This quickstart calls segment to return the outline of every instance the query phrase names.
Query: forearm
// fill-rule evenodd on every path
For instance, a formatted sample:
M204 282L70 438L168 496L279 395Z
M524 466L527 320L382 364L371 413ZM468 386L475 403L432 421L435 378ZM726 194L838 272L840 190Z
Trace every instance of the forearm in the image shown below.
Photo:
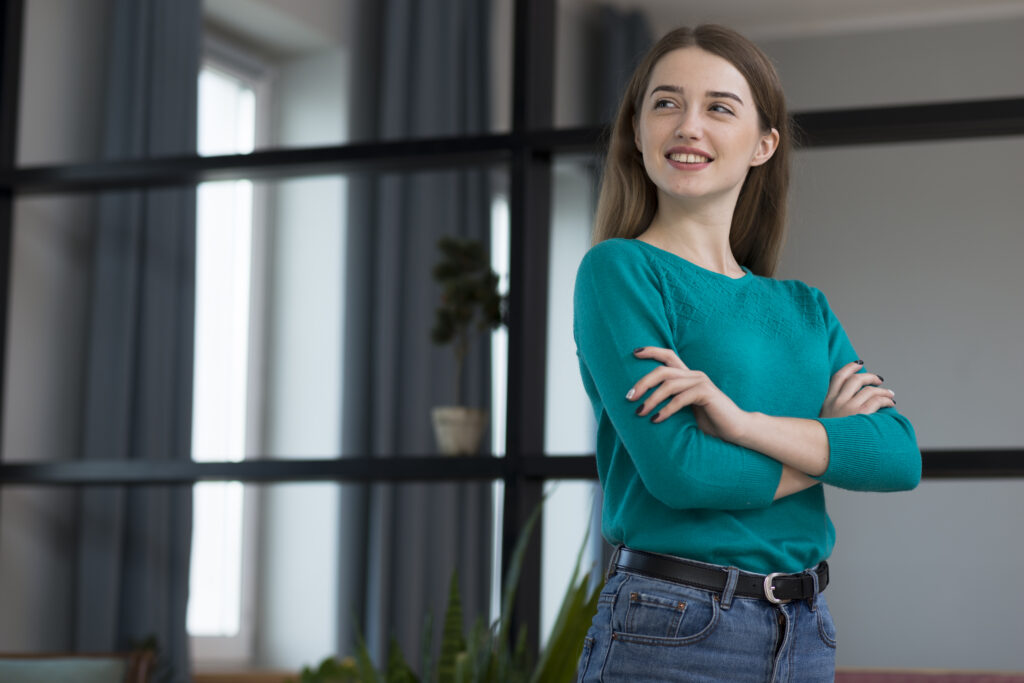
M788 466L783 466L779 484L774 496L774 500L778 500L805 490L820 483L820 482L813 478Z
M814 477L821 476L828 469L830 453L828 436L824 427L816 420L772 416L757 412L749 414L745 427L735 440L736 444L759 452L800 473Z

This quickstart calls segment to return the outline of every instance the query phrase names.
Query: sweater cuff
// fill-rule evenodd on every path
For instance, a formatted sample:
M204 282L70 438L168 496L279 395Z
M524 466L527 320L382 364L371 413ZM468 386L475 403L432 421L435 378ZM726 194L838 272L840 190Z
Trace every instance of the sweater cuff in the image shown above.
M772 504L781 478L782 468L781 463L752 450L745 460L738 484L738 490L747 492L745 507L753 509L766 507Z
M877 477L879 464L878 438L866 420L859 419L862 415L837 418L816 418L826 430L830 450L828 467L818 480L831 485L855 489L867 484Z

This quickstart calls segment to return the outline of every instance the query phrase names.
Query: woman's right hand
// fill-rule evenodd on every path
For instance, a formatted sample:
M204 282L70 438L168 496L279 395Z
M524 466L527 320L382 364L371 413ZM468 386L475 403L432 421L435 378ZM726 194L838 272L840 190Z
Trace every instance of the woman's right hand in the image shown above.
M860 372L863 368L863 361L856 361L844 366L832 376L827 394L819 416L823 418L842 417L859 414L871 414L882 408L895 406L894 392L880 386L884 378L872 373Z

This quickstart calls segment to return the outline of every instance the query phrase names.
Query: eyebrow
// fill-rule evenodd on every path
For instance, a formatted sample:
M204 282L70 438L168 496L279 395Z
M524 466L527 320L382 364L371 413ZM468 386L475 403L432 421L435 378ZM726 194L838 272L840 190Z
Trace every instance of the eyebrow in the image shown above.
M735 100L742 105L743 101L739 96L734 93L726 91L709 91L704 94L710 98L723 98ZM659 85L652 89L652 95L660 91L666 91L678 94L683 94L683 88L679 86L669 85Z

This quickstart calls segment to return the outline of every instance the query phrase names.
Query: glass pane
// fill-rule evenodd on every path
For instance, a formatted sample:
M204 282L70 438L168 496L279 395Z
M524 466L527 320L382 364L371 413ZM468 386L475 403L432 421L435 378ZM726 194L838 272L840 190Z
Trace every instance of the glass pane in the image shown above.
M195 150L195 133L180 137L194 123L184 111L171 118L140 118L136 113L170 108L196 94L187 90L187 73L176 81L166 77L176 69L208 66L242 80L254 91L251 105L256 113L255 149L329 146L353 142L496 133L510 130L512 0L489 3L453 3L445 12L429 11L414 3L402 11L386 11L370 0L356 2L251 0L203 0L200 4L201 36L187 34L192 24L182 19L179 26L163 17L148 24L150 35L137 44L117 37L118 25L132 26L143 21L137 17L115 22L110 13L132 4L115 5L105 0L27 0L25 12L17 162L22 165L72 163L124 157L190 153ZM160 87L131 96L131 88L113 85L120 78L135 78L135 82L160 82ZM124 64L159 64L168 61L164 71L129 75ZM133 139L118 142L120 133L133 130ZM172 87L182 96L170 97ZM171 128L173 144L166 141Z
M798 33L776 37L768 35L757 40L777 65L791 111L800 111L1019 97L1024 90L1024 74L1018 69L1006 69L1004 65L1020 63L1022 53L1016 38L1024 29L1024 19L1018 6L1015 17L965 17L961 19L925 9L910 20L859 24L854 20L851 28L829 35Z
M613 119L617 110L619 99L636 61L650 45L657 29L666 28L673 24L655 24L651 19L649 6L653 2L631 2L629 9L591 0L557 0L554 111L555 127L570 127L604 125Z
M604 578L602 559L605 544L600 535L600 488L596 481L551 481L546 484L542 546L541 605L541 631L544 644L549 640L567 592L589 576L590 586L597 586ZM577 576L572 575L578 559L579 565Z
M1024 428L1014 407L1024 363L1015 341L1024 338L1024 278L1016 262L1024 249L1024 234L1020 229L1023 137L808 150L797 153L790 206L790 230L778 276L799 278L823 290L866 365L881 374L897 396L898 408L912 418L923 448L1019 448L1024 442ZM966 178L963 172L964 159L983 159Z
M551 234L550 239L546 385L545 452L550 455L579 455L593 453L596 429L592 407L582 386L573 333L573 293L577 267L590 245L594 207L596 203L595 186L597 174L593 157L557 157L553 170Z
M501 454L504 446L505 345L502 327L490 333L480 327L479 308L466 329L466 356L459 362L460 339L434 343L438 309L443 305L444 287L432 272L443 256L437 244L442 237L468 236L493 246L486 263L499 273L507 272L508 215L505 172L475 169L466 171L311 178L257 184L271 199L265 261L268 270L263 321L265 405L263 454L273 457L320 457L334 454L367 455L373 453L420 455L439 452L431 416L434 407L459 405L486 410L489 415L481 442L472 452ZM507 287L505 275L498 288Z
M839 653L841 666L998 671L1013 670L1017 662L1019 601L995 592L950 591L941 602L933 597L947 587L948 575L969 575L987 585L1009 585L1023 562L1017 525L1024 498L1024 481L971 481L926 481L912 495L912 504L903 496L872 496L836 490L830 492L830 510L843 534L833 559L835 579L826 593L832 610L851 636ZM342 524L360 488L333 484L276 484L244 487L259 494L258 552L247 564L247 585L252 597L250 655L237 660L232 669L282 672L280 679L297 677L301 668L331 655L349 656L353 650L339 645L338 635L354 626L353 606L380 578L356 570L366 558L365 544L356 553L343 536ZM83 530L82 499L111 500L121 488L17 486L4 488L0 500L0 584L6 597L0 620L4 652L38 653L70 651L76 603L85 591L93 596L106 585L120 591L128 582L81 581L75 568ZM465 590L478 575L444 548L395 548L393 562L431 570L444 584L457 566ZM552 555L571 561L580 546L588 502L585 493L571 504L573 527ZM924 573L917 581L894 584L885 580L895 571L910 572L923 563L946 568L947 573ZM564 588L552 578L543 595L559 603ZM169 488L151 485L143 490L151 498L165 496ZM971 647L964 648L963 621L972 623ZM874 591L883 600L867 607L863 592ZM552 494L557 505L566 494L564 482ZM976 558L999 554L1003 561L978 563ZM425 612L413 611L410 620L420 627ZM949 611L957 613L961 624L949 624ZM198 664L194 671L213 671L212 664ZM98 602L115 611L117 599ZM910 629L921 633L922 638L903 638ZM192 649L197 656L205 645L197 640ZM84 548L104 557L98 544ZM465 613L466 629L477 613ZM99 538L114 528L98 527ZM406 651L411 662L418 654Z
M234 460L249 457L317 458L377 453L419 455L439 453L431 420L432 408L456 403L457 348L455 343L433 343L432 332L445 287L433 276L441 237L474 236L484 247L485 263L500 274L498 292L507 291L508 228L507 177L504 171L479 169L377 176L319 176L276 182L235 181L200 185L198 190L27 196L16 199L7 343L5 458L76 459L101 425L111 425L119 411L102 405L151 405L124 397L139 386L173 386L137 373L124 382L111 380L96 354L130 375L133 370L116 359L133 357L136 342L189 368L185 376L171 363L141 361L145 373L166 373L200 401L191 424L197 460ZM461 376L461 404L489 412L477 453L503 452L506 344L502 328L479 330L479 313L466 328L468 349ZM178 228L189 223L189 211L198 217L196 262L189 261L188 245ZM141 341L131 334L137 324L158 338L176 332L187 336L170 344ZM184 315L196 315L196 333L216 343L185 358L194 332ZM251 222L251 235L237 230L239 222Z
M491 483L379 486L321 483L242 484L228 481L253 507L229 542L244 541L241 565L231 569L242 607L231 633L192 633L191 654L194 671L271 671L296 679L303 666L317 666L326 656L354 657L357 636L365 641L379 664L391 634L397 636L408 663L422 671L421 638L426 632L432 662L436 665L451 581L456 576L463 607L463 631L468 634L478 620L485 628L492 623L493 529L501 523L492 517L493 487ZM143 613L148 603L139 591L152 591L153 604L185 612L173 597L187 594L184 585L164 586L165 579L186 576L162 563L176 562L175 553L188 550L187 540L173 534L189 525L169 522L165 502L190 487L57 487L32 485L4 488L0 500L0 584L7 596L0 620L4 653L73 652L76 618L118 625L119 634L131 629L116 607L129 599ZM193 574L190 590L208 597L226 583L223 576ZM143 527L158 541L148 550L141 540L125 544L106 543L108 538L139 532ZM188 619L212 610L210 604L201 604ZM117 506L130 507L136 516L116 515ZM119 651L124 644L112 641L102 651ZM134 634L140 642L151 633ZM203 541L193 536L193 550Z
M244 525L246 510L243 486L238 482L204 482L195 485L193 495L193 530L191 554L187 630L192 636L234 637L240 634L243 606L242 585L245 547L244 538Z
M883 375L916 426L924 448L1018 448L1024 441L1021 422L1013 417L1015 377L1024 376L1024 365L1009 340L1024 336L1024 309L1018 294L1024 287L1014 260L1024 249L1018 222L1024 208L1018 190L1024 139L1010 138L804 150L796 153L790 200L789 233L777 277L801 279L825 291L860 355ZM556 172L549 332L549 393L548 442L555 453L572 422L566 418L584 401L556 400L557 419L552 418L552 398L579 384L566 368L576 366L568 323L570 277L585 247L583 228L561 227L558 216L564 204L572 221L582 223L586 203L573 205L560 172ZM934 366L967 355L973 360L950 368L955 384L974 398L966 405L943 389L951 376L933 373ZM559 233L575 234L572 258L559 259ZM962 159L986 159L965 180ZM573 436L577 451L594 447ZM971 416L963 422L946 419L952 413Z
M14 201L12 242L8 294L3 445L4 460L59 460L79 457L82 448L83 400L88 350L90 292L92 284L92 245L97 198L89 195L21 198Z
M635 59L650 44L638 38L645 24L654 40L675 26L720 23L734 28L757 42L774 61L782 79L791 111L796 111L1018 97L1024 92L1024 70L1006 68L1022 61L1019 37L1024 30L1024 13L1019 5L987 5L969 13L957 2L924 3L912 8L900 3L833 3L810 18L800 2L781 7L776 3L669 3L658 0L639 0L623 10L587 0L559 0L555 123L560 127L601 124L611 119Z

